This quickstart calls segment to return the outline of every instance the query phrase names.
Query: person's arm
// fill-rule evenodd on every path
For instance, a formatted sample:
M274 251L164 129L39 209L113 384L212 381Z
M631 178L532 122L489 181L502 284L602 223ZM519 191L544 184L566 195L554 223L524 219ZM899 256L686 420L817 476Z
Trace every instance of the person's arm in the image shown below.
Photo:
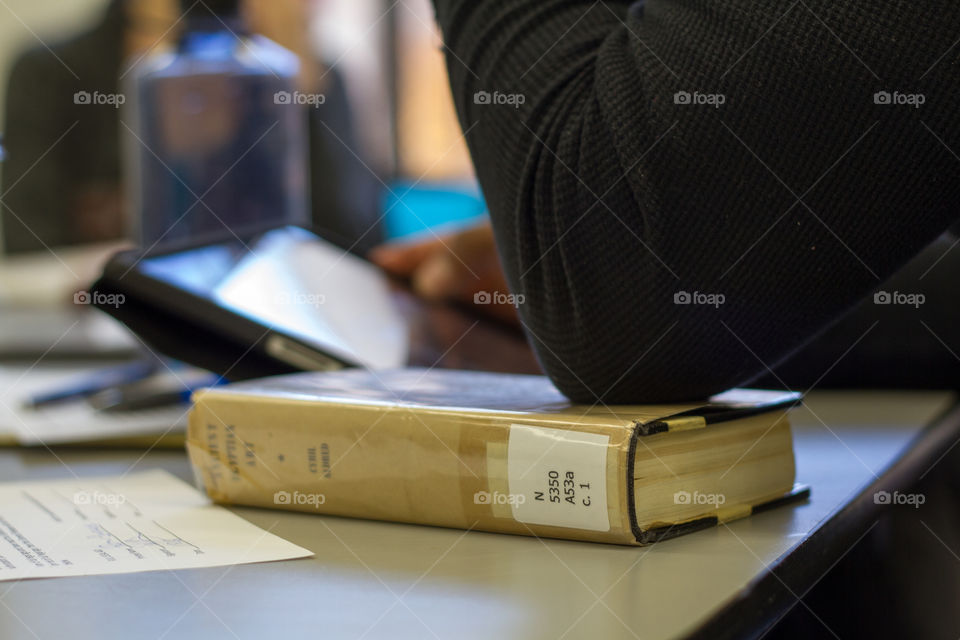
M643 10L631 3L560 0L434 0L448 53L447 60L455 100L490 211L506 275L515 293L524 295L520 315L547 373L564 393L583 402L659 402L699 398L754 379L817 335L958 219L959 162L936 138L959 146L957 55L951 46L960 28L960 10L952 2L790 2L649 0ZM925 94L924 107L874 103L877 91ZM704 301L723 304L685 304L685 292Z

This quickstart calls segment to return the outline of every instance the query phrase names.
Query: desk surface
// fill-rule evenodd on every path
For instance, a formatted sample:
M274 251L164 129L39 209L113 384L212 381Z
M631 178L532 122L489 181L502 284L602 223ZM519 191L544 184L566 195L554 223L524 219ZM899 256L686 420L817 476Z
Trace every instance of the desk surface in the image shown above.
M240 508L235 511L261 527L316 552L316 558L267 564L165 572L0 583L0 638L148 638L427 638L665 638L691 634L714 635L727 612L749 603L766 576L832 522L903 453L931 420L952 405L952 395L939 393L818 393L793 414L798 462L798 480L813 486L813 500L645 548L617 547ZM161 467L189 480L187 460L180 452L100 451L0 449L0 481L123 473L128 470ZM821 573L835 560L827 555ZM934 455L920 465L935 465Z

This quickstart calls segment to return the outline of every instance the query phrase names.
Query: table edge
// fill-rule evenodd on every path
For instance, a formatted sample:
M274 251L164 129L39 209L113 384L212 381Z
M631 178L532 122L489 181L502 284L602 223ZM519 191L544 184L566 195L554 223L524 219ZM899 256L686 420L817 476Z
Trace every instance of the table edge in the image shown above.
M852 500L837 508L821 521L815 531L768 566L761 576L754 579L732 599L685 637L695 640L760 637L778 622L798 601L797 596L803 597L873 527L869 524L878 518L884 505L876 504L872 496L877 492L900 490L909 485L960 440L960 399L955 398L948 408L936 416L872 482L864 486ZM815 562L819 558L834 562L824 570L824 562ZM744 628L743 620L751 620L750 628Z

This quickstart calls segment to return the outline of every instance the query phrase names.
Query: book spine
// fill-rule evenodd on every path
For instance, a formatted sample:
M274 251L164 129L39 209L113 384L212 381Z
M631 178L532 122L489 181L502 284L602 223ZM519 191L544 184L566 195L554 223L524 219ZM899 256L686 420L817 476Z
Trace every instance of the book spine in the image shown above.
M360 404L340 405L306 400L247 396L213 389L197 393L189 421L187 447L196 475L210 496L218 502L342 516L527 535L636 545L629 512L628 452L632 429L619 425L560 423L545 417L413 410L404 407Z

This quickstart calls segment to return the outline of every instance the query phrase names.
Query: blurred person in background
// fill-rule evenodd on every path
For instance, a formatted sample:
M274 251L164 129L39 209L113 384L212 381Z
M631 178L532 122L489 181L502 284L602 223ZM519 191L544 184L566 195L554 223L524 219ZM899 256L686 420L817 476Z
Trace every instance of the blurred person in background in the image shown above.
M5 130L6 159L3 166L2 236L5 253L17 253L51 247L125 238L132 212L126 211L122 180L121 140L124 133L122 105L75 103L77 92L123 95L123 82L131 67L151 51L175 41L180 19L179 0L111 0L101 19L94 27L50 48L40 45L23 53L15 63L8 80ZM297 89L304 93L323 93L323 105L303 107L309 122L311 218L315 232L344 247L362 252L381 240L378 218L380 183L361 157L342 75L318 58L309 31L315 0L244 0L244 15L252 30L291 50L302 60Z

